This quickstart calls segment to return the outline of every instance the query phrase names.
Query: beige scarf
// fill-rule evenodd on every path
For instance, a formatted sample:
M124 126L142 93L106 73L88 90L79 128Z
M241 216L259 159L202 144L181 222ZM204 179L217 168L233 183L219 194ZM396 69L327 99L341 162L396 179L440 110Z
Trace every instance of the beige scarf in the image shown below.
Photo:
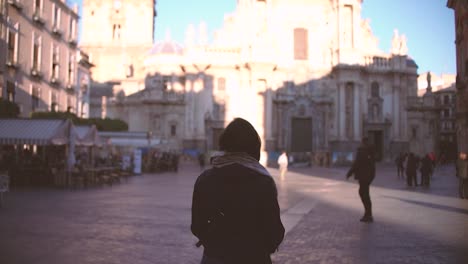
M259 163L256 159L245 153L241 152L228 152L213 156L211 162L214 168L221 168L228 165L237 164L255 171L263 175L271 177L270 173L266 170L266 168Z

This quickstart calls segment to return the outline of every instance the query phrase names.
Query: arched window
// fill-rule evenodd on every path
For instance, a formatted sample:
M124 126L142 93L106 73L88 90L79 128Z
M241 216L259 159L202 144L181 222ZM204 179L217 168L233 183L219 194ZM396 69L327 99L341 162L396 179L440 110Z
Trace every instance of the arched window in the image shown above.
M294 31L294 59L297 60L307 60L308 58L308 33L307 29L301 28L295 28Z

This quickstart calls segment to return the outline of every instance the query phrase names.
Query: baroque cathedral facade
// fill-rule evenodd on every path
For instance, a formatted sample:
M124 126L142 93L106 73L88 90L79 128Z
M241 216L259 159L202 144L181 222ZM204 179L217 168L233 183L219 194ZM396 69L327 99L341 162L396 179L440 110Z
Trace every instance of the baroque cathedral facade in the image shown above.
M218 139L224 127L235 117L241 117L250 121L258 131L262 141L262 160L266 161L269 153L285 150L300 159L305 157L321 163L340 163L350 157L364 136L368 136L374 145L379 159L390 161L399 153L410 149L409 136L410 120L407 115L407 98L417 96L417 65L407 54L406 38L395 31L390 52L383 52L378 47L378 40L372 33L369 21L361 18L362 0L238 0L234 13L225 15L223 24L210 42L205 24L187 26L185 43L176 43L168 33L164 41L153 44L153 29L156 13L155 0L84 0L82 48L90 55L94 64L93 78L97 83L112 85L111 95L102 98L99 113L105 112L106 116L126 120L131 131L151 131L152 135L168 143L172 148L203 151L216 150Z

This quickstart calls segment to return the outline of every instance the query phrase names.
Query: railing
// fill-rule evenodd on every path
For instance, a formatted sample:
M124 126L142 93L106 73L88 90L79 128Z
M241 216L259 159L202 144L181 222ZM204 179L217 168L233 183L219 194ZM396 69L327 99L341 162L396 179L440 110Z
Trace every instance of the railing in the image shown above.
M390 58L379 56L366 56L364 59L365 66L368 66L372 68L385 69L390 69L392 66L392 62Z

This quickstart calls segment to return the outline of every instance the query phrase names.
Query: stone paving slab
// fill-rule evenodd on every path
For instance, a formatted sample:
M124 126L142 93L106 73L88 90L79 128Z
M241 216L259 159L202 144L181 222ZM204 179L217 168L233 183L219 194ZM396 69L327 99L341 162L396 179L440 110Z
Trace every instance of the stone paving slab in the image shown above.
M442 168L434 176L433 186L425 190L413 188L400 187L397 179L390 178L391 172L390 168L379 168L380 180L377 185L381 187L371 187L371 196L373 201L375 222L370 224L358 222L363 210L359 200L356 182L343 180L346 169L322 170L320 177L316 177L311 181L304 180L321 170L302 168L289 173L290 181L287 187L306 196L304 200L316 203L312 208L287 235L278 253L274 255L274 263L455 263L468 263L468 200L462 200L451 196L456 189L456 180L445 176L450 172L450 168ZM383 188L386 183L390 188Z
M430 189L408 188L392 174L392 168L379 167L379 176L371 189L376 223L365 224L358 222L363 210L357 192L357 183L344 180L346 168L301 168L290 171L284 181L279 181L277 169L270 170L277 183L282 216L288 232L280 249L274 256L274 263L467 263L468 235L468 200L456 199L456 180L450 176L450 167L441 168ZM41 263L56 264L167 263L200 263L202 250L194 246L196 239L190 232L190 210L193 185L201 170L196 166L184 165L178 173L170 173L137 176L118 185L76 190L40 189L14 190L7 195L4 208L0 208L0 264Z

